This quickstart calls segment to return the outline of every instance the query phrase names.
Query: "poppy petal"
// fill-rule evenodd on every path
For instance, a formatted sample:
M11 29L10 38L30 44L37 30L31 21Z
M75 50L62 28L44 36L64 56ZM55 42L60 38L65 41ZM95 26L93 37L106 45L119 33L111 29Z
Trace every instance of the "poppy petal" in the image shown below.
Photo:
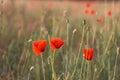
M94 48L86 48L88 49L83 48L82 50L83 54L84 55L82 56L88 60L92 60L94 50L92 49Z
M60 38L56 37L58 38L51 38L50 41L50 46L52 50L54 50L61 47L64 43L64 41Z
M40 55L42 51L43 52L45 50L46 46L46 40L36 40L38 41L33 41L32 44L32 48L33 52L37 55Z

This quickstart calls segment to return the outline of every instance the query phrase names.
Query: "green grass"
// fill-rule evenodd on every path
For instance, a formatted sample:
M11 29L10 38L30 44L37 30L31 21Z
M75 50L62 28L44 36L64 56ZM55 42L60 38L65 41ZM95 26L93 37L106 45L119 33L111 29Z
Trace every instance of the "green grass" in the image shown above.
M104 19L104 23L100 24L95 21L91 21L92 19L88 17L89 18L81 17L75 18L70 15L64 18L63 14L62 16L63 11L54 10L50 10L46 8L42 9L39 13L40 14L35 13L25 10L25 8L20 8L21 10L21 14L18 8L18 10L12 8L12 5L11 7L12 10L7 9L12 12L4 14L3 14L0 19L0 74L0 80L119 80L120 78L120 61L119 63L120 57L120 49L119 51L120 45L120 16L119 14L112 18L106 17L105 15ZM33 40L38 40L41 39L46 39L47 41L47 47L43 53L39 56L37 56L33 53L31 44ZM60 37L65 41L64 45L60 48L54 51L51 50L49 46L49 37ZM86 48L84 47L89 47L94 48L94 55L92 60L90 61L87 60L83 57L82 48ZM83 24L83 23L84 18L86 22L86 24ZM69 22L67 21L65 20L69 20Z

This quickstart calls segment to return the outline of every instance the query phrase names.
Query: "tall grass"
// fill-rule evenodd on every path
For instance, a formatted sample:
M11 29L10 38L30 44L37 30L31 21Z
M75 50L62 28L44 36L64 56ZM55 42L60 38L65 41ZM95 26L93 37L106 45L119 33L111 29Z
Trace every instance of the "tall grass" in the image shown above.
M27 11L27 10L24 4L23 7L17 8L12 0L11 3L4 9L3 10L3 14L0 19L0 74L0 80L119 80L120 78L120 68L119 70L120 65L119 63L120 57L119 52L120 54L120 49L119 51L120 45L120 25L119 20L120 22L120 16L119 14L114 16L115 17L110 18L106 16L103 18L105 19L104 23L100 24L95 21L90 21L94 19L84 17L80 17L76 18L72 17L72 14L68 16L67 17L63 16L63 11L61 10L44 8L40 10L39 14L33 12ZM37 40L40 39L46 39L47 41L47 47L46 49L41 55L37 56L33 53L31 44L33 40ZM49 46L49 38L53 38L51 37L60 37L64 40L65 40L64 46L54 51L51 50ZM83 57L82 48L87 48L85 47L90 47L94 48L94 55L92 60L90 61L87 60ZM106 28L107 27L110 29L106 30Z

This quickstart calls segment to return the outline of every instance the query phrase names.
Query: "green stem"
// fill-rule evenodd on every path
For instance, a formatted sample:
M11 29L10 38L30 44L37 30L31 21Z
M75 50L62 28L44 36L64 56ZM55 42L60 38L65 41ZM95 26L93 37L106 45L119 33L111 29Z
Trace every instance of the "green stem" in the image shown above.
M79 49L77 58L74 70L72 74L71 79L72 79L76 71L77 67L80 54L80 51L82 47L84 35L85 30L85 26L83 26L82 34L82 38Z
M115 80L116 71L117 65L117 61L119 52L119 48L117 48L117 52L116 57L114 69L113 78L112 80Z
M54 62L55 52L55 50L51 56L51 62L52 74L52 80L56 80L56 76L54 68Z
M69 19L66 19L67 25L67 41L66 39L67 43L67 47L69 44L69 27L70 23L69 25Z
M47 80L45 78L45 71L43 59L43 56L41 54L41 58L42 68L43 76L43 80Z

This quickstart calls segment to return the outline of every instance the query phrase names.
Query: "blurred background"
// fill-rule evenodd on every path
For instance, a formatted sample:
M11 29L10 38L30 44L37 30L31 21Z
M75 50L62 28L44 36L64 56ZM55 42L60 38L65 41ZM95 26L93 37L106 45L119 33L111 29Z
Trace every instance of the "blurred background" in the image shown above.
M46 80L51 80L51 71L49 63L47 60L49 56L50 50L48 46L45 52L47 54L43 54L43 58L39 57L36 58L32 51L31 42L32 41L40 39L48 39L48 34L52 37L57 37L57 36L61 37L66 40L66 28L67 24L66 19L69 20L69 35L70 39L69 41L71 46L66 46L66 45L61 49L55 52L59 55L56 55L57 59L56 60L56 73L58 77L58 79L56 80L70 80L71 76L74 71L74 68L78 63L77 68L76 75L74 75L73 80L79 80L77 79L83 80L87 79L88 80L119 80L120 78L120 65L118 61L120 60L120 55L116 57L116 53L120 51L116 52L116 48L120 48L120 0L0 0L0 80L41 80L39 79L44 80L43 75L44 75L46 76ZM80 51L79 53L79 43L81 43L81 39L83 27L84 25L87 26L90 31L89 36L89 46L95 48L95 55L92 62L90 64L89 62L89 67L81 68L81 66L85 66L88 64L81 63L82 59L81 54L78 60L78 61L76 59L77 55L82 52ZM33 65L36 69L30 73L32 74L30 76L29 74L29 70ZM87 38L85 37L83 41L82 47L84 47L87 43ZM88 73L86 72L90 70L91 70L90 74L85 78L84 76ZM45 75L43 71L43 73L42 74L43 67L40 65L44 65L45 70ZM84 34L87 36L89 31L86 30ZM83 69L83 75L78 72ZM73 35L74 39L71 39L71 35ZM113 74L115 71L115 78L114 78ZM41 63L42 58L43 59L43 63ZM63 74L64 72L64 76L60 76ZM117 67L114 69L115 65ZM81 78L78 76L81 75ZM69 53L70 55L66 54ZM94 73L94 75L91 74ZM27 78L30 77L30 79Z

